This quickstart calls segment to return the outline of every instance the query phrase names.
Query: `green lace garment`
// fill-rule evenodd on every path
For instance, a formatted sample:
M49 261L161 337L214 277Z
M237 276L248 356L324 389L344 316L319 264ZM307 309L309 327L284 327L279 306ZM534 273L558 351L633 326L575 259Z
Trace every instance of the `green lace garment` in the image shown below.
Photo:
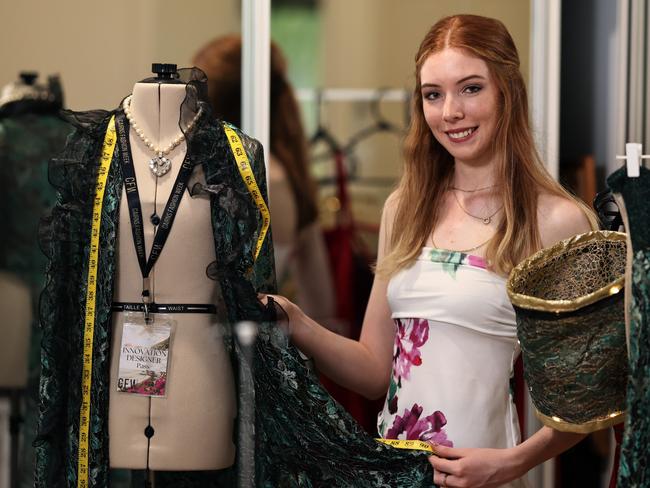
M239 174L220 121L212 117L208 104L200 100L204 113L188 140L188 150L204 169L205 181L191 184L191 192L210 192L214 243L218 259L206 272L220 283L229 323L252 320L262 325L250 359L245 359L241 347L231 337L225 339L238 383L239 410L248 409L254 413L254 425L242 427L254 435L254 454L238 448L236 464L228 475L207 472L157 473L156 486L192 487L233 486L243 481L247 486L269 487L432 487L432 470L425 453L397 450L378 443L368 436L344 409L331 398L276 324L276 307L261 305L256 293L275 291L272 239L269 232L258 259L253 263L254 244L261 225L260 216ZM40 303L43 332L40 420L37 438L36 486L45 488L76 487L84 307L93 192L105 130L112 112L100 111L68 114L76 127L63 157L51 162L50 179L59 191L59 200L42 230L42 244L49 257L47 284ZM109 487L108 413L111 311L119 203L123 185L118 150L115 151L108 177L101 222L97 304L93 355L89 449L91 487ZM267 197L262 147L257 142L238 131L250 160L262 194ZM242 389L252 394L242 396ZM254 471L249 465L254 458Z
M21 429L21 449L19 459L19 473L20 487L33 486L33 472L34 454L32 445L36 428L40 361L40 331L37 320L39 296L44 284L46 260L38 245L38 224L41 217L55 202L55 192L48 182L47 175L48 162L51 157L62 150L71 127L51 110L47 113L34 113L19 109L20 102L14 102L13 111L0 117L0 213L3 219L3 232L0 241L0 270L10 272L19 278L30 290L34 319L31 330L28 367L29 371L27 390L24 397L23 423Z
M629 371L627 395L627 412L617 486L622 488L650 486L650 459L648 455L648 446L650 446L650 171L642 166L639 178L628 178L625 167L620 169L608 177L607 181L610 188L623 199L628 219L627 229L633 252L632 260L629 341Z

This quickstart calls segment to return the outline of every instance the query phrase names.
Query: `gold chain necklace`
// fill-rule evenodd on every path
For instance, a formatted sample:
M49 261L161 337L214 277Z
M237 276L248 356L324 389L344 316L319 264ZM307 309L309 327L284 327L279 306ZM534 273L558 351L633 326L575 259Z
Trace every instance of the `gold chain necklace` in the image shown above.
M451 185L450 189L463 192L466 193L472 193L481 191L497 187L498 185L494 184L496 185L492 185L484 187L474 189L470 190L466 189L462 189Z
M488 216L484 217L476 216L468 212L461 204L455 192L451 191L458 205L464 213L473 218L482 221L483 224L488 225L491 223L492 219L504 206L499 207L495 212Z
M476 246L468 249L460 250L454 250L448 249L449 251L462 253L466 253L474 251L482 247L488 243L492 238L493 236L487 240ZM431 236L431 240L434 248L441 250L448 250L438 247L433 238L433 233Z

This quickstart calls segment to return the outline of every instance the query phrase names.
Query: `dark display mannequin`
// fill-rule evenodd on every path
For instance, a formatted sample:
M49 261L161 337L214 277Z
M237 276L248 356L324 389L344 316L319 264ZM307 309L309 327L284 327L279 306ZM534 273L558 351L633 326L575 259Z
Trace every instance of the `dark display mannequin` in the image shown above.
M47 179L47 161L63 149L70 127L57 115L64 101L58 77L49 77L46 83L39 83L37 72L21 72L18 80L3 87L0 93L0 213L3 217L3 231L0 240L0 308L3 312L0 329L3 339L0 344L0 391L12 397L12 412L10 420L11 442L11 468L0 461L0 472L9 473L11 486L32 487L34 454L32 444L36 427L39 373L40 333L36 319L39 296L43 286L45 258L38 246L37 232L40 216L54 203L55 194Z
M19 80L4 87L0 95L0 211L4 217L5 227L0 249L0 306L3 311L2 332L5 339L0 346L0 388L25 388L28 380L28 345L30 340L33 304L37 303L42 281L44 261L37 247L37 231L38 221L43 211L53 203L54 195L47 183L47 161L55 151L62 149L68 130L56 114L61 107L62 101L58 79L50 78L48 85L36 84L38 74L30 72L22 72Z
M629 370L627 394L627 411L618 478L618 486L648 486L650 482L650 466L647 452L650 441L650 205L650 170L641 165L639 177L628 177L626 167L621 168L607 178L607 183L612 190L623 219L628 238L627 266L626 273L626 317L629 363Z

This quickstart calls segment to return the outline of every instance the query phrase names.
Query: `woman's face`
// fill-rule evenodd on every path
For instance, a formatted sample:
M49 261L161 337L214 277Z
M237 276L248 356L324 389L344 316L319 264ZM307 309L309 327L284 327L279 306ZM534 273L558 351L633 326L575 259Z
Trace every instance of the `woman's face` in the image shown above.
M493 144L498 114L498 90L489 72L487 65L483 60L469 55L460 49L447 48L429 56L424 62L420 72L421 82L421 92L424 116L435 138L454 157L455 161L473 165L483 165L491 163L493 158Z

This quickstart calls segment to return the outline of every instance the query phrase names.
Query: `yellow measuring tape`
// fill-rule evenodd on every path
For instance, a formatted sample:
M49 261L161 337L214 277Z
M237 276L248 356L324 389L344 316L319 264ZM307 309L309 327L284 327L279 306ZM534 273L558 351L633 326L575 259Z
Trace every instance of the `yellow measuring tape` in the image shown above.
M245 150L239 137L232 128L224 124L224 130L226 134L236 161L240 174L246 185L249 192L253 198L263 219L262 229L259 234L257 241L254 256L255 261L259 254L270 224L270 213L256 182L250 163Z
M101 214L106 182L116 142L115 120L113 115L109 121L102 149L102 153L99 171L95 189L92 218L85 315L84 341L83 346L82 391L82 401L80 411L77 488L88 488L89 452L88 448L89 440L90 408L93 345L95 318L96 292Z
M429 443L419 440L411 440L391 439L377 438L376 441L377 441L395 448L402 449L420 450L425 451L432 453L435 452L433 448Z

